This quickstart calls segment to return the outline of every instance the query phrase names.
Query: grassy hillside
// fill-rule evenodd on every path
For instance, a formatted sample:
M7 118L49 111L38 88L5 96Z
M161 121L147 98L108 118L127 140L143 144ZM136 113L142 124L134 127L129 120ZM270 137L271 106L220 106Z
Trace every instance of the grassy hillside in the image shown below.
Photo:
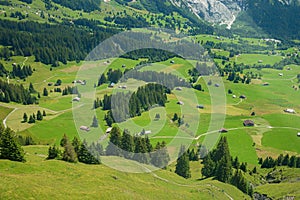
M204 181L188 180L182 178L167 170L161 170L154 173L144 174L133 174L116 171L103 165L96 165L72 164L56 160L45 160L48 148L47 146L30 146L25 148L27 163L18 163L4 160L0 160L0 199L27 199L31 198L48 199L56 199L60 198L69 199L95 198L108 199L200 199L228 199L232 198L237 199L250 199L234 187L209 179Z

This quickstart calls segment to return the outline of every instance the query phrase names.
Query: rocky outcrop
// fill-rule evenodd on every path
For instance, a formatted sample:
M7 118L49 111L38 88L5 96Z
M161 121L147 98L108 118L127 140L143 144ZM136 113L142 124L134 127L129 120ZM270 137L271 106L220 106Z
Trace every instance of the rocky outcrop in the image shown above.
M226 24L229 29L235 20L237 15L241 10L245 9L245 5L244 0L169 0L175 5L181 7L184 5L190 9L194 14L200 18L201 18L214 24Z

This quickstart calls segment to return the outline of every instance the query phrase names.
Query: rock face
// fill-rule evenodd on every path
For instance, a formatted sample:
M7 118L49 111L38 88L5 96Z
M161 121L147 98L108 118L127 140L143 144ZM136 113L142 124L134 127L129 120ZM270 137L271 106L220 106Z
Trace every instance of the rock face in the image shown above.
M175 5L181 7L184 5L189 8L192 12L200 18L215 24L226 24L229 29L235 20L237 15L241 10L245 9L245 5L244 0L169 0Z

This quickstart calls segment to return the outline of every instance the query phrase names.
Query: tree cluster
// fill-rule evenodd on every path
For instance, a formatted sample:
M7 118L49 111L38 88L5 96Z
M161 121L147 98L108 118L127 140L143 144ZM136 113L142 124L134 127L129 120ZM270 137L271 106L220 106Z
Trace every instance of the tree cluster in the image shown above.
M86 12L91 12L96 10L100 10L100 6L101 0L78 0L74 1L70 0L51 0L54 2L61 5L69 8L73 10L82 10Z
M60 61L65 64L69 61L75 61L84 60L87 54L99 43L118 31L116 29L108 27L98 27L93 30L92 35L90 31L78 26L71 26L69 22L64 22L68 24L48 24L26 21L18 22L6 20L0 20L0 44L7 47L10 47L10 51L14 53L14 55L27 56L35 55L35 61L44 63L45 64L51 64L54 66L58 66Z
M152 145L151 145L149 137L132 136L129 131L125 129L122 135L120 129L116 127L113 127L110 134L110 138L109 143L106 149L106 155L116 156L120 156L125 158L134 160L140 162L140 163L151 164L157 167L162 168L166 167L170 160L169 155L167 151L166 144L165 142L159 143L159 141L156 145L154 149Z
M89 145L88 144L85 140L82 142L76 137L71 141L70 142L68 138L64 133L64 135L60 142L60 146L64 148L63 153L58 146L57 148L56 145L50 146L48 150L48 155L47 159L61 159L68 162L81 162L87 164L100 164L101 162L100 156L103 155L103 148L101 144L97 143L97 144L93 143Z
M110 116L117 122L121 122L131 117L139 116L144 111L148 111L153 105L165 106L167 99L166 93L169 92L166 88L158 84L152 83L147 84L147 85L139 87L136 92L130 93L132 92L125 93L121 92L111 95L104 95L104 98L102 102L103 110L108 110L112 111L108 114L112 114L114 116ZM96 103L97 105L97 100Z
M14 161L25 162L24 153L23 149L21 147L17 141L17 139L15 136L15 134L11 129L7 128L5 129L1 124L0 126L0 159L6 159Z
M174 89L176 87L185 87L190 88L191 86L191 84L186 81L187 80L181 79L175 75L161 72L149 71L138 71L137 69L133 69L124 74L123 78L126 80L126 79L131 78L144 81L147 82L155 82L162 85L166 87L170 90Z
M71 94L78 94L78 90L77 86L71 86L73 87L67 86L64 90L63 88L62 94L63 96Z
M300 157L296 157L295 155L291 156L288 155L290 154L286 154L285 156L282 154L281 154L275 159L274 159L271 157L267 157L264 159L260 158L259 160L259 164L261 164L261 168L272 168L276 166L287 166L293 168L300 168Z
M37 103L37 100L35 96L31 96L30 92L29 90L24 88L22 84L18 85L19 84L8 84L8 83L1 80L0 81L0 102L4 102L8 103L12 102L21 103L25 105Z
M43 114L39 109L36 114L36 116L34 113L28 117L27 113L24 113L23 115L23 119L22 123L26 123L27 122L31 124L31 123L35 123L36 120L40 121L44 120L43 119L46 115L45 109L44 111L43 109Z
M238 158L232 159L231 155L230 155L228 143L226 137L222 137L217 145L216 149L212 150L203 160L203 164L204 166L201 171L205 177L214 177L218 180L225 183L229 183L237 187L242 191L247 194L252 195L253 191L251 184L247 182L240 170L246 171L246 163L239 164ZM233 168L237 168L235 169L235 173L233 176Z

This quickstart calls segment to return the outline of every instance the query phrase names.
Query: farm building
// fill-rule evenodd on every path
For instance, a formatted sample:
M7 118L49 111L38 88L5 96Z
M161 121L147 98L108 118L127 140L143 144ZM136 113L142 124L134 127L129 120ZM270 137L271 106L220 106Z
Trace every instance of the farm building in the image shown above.
M112 129L112 127L108 127L106 130L106 134L110 133Z
M298 131L297 136L300 137L300 132L299 133Z
M236 95L232 95L233 98L236 98Z
M182 105L184 105L184 102L180 101L178 101L177 104Z
M182 91L182 88L180 87L176 87L176 90L181 91Z
M246 96L244 95L242 95L238 98L242 99L246 99Z
M72 101L74 101L79 102L80 100L80 98L79 97L75 97L75 99L74 97Z
M289 113L294 113L292 114L296 113L294 109L292 109L288 108L284 110L284 112Z
M223 128L222 127L219 131L219 133L227 133L229 131L227 129Z
M115 83L111 82L108 87L113 88L115 85Z
M86 126L80 126L80 130L87 131L87 132L90 131L90 128Z
M151 134L153 132L150 130L146 130L148 131L142 130L139 134L140 136L147 135Z
M283 73L280 73L277 75L282 76L283 76Z
M245 120L243 123L244 126L254 126L255 123L251 120Z
M263 86L269 86L269 84L270 83L267 82L263 83Z
M216 83L214 86L216 87L220 87L220 85Z
M202 109L204 109L204 105L197 105L197 108Z

